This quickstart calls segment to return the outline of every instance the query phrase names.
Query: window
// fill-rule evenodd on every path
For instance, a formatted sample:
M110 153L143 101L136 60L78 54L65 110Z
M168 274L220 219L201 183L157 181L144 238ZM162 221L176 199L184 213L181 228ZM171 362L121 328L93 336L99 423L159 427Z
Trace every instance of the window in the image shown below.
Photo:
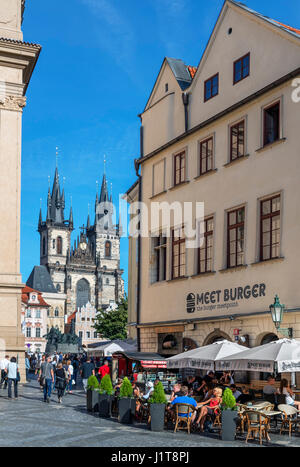
M180 278L185 276L186 258L185 240L184 227L180 227L172 231L172 279Z
M213 137L210 138L204 141L200 142L200 175L202 175L212 170L213 168Z
M94 332L93 336L95 337L93 338L97 338L98 336L97 332Z
M219 94L219 74L217 74L205 81L204 86L204 100L205 102Z
M182 152L174 156L174 186L178 185L184 182L185 182L186 176L186 156L185 151Z
M62 239L61 237L57 237L57 254L60 255L62 254Z
M246 55L234 62L234 84L238 83L239 82L249 76L250 72L250 53Z
M245 155L245 122L244 120L230 127L230 161L233 161Z
M280 256L280 209L281 197L282 196L278 195L269 199L261 201L260 214L261 221L260 236L260 260L262 261L270 259L277 258Z
M111 256L111 243L110 241L106 241L105 244L105 256L106 258L110 258Z
M83 331L79 331L79 338L82 339L83 335Z
M87 339L90 339L90 331L87 331L86 334Z
M41 337L41 329L40 328L36 328L36 337L39 338Z
M279 140L280 136L280 103L278 102L264 109L264 125L263 140L264 146Z
M47 313L47 317L51 316L50 315L50 310L48 308Z
M31 327L27 327L26 330L26 337L31 337Z
M106 281L106 285L109 285L109 279L107 277Z
M36 318L40 319L41 317L41 313L39 309L37 309L36 312Z
M244 232L245 212L245 208L243 207L230 212L228 212L228 239L227 262L227 266L228 268L240 266L244 264Z
M29 310L28 308L26 315L27 318L31 318L32 317L31 312L30 308Z
M202 244L198 250L198 273L203 273L212 272L212 264L213 244L213 240L214 220L212 217L204 220L204 229L203 238L201 235L200 240L204 240Z
M59 317L59 310L57 307L55 310L55 317Z
M152 244L152 248L154 260L152 266L152 283L158 282L166 280L166 267L167 239L164 234L160 233L159 236L155 237L151 239Z
M52 242L53 248L54 250L55 248L55 243L56 243L54 238Z
M165 85L165 92L168 92L169 89L168 84L167 82Z
M42 246L42 251L43 257L46 253L46 241L45 237L43 237Z
M61 287L60 284L57 284L56 287L57 292L60 292L61 291Z

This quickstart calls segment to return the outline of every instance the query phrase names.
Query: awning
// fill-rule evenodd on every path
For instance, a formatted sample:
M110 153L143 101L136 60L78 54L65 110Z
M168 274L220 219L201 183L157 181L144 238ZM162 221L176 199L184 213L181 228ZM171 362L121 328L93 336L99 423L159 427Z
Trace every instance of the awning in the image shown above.
M167 369L167 361L161 355L154 353L132 352L125 352L127 351L120 352L118 351L113 353L113 358L127 358L136 362L140 362L141 366L146 369L146 368L153 369Z

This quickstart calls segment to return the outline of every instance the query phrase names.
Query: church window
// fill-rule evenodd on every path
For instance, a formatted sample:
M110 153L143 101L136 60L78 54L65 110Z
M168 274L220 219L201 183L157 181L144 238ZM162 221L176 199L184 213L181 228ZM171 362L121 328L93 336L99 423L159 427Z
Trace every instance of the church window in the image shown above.
M76 308L78 309L84 307L90 300L90 286L87 280L86 279L82 279L77 283L76 296Z
M55 249L55 245L56 243L54 238L52 242L53 248L54 249Z
M46 241L45 237L43 237L43 241L42 246L43 244L42 249L42 251L43 257L46 253Z
M106 241L105 246L105 257L107 258L111 257L111 245L110 241Z
M62 239L59 235L59 237L57 237L57 254L61 255L62 253Z

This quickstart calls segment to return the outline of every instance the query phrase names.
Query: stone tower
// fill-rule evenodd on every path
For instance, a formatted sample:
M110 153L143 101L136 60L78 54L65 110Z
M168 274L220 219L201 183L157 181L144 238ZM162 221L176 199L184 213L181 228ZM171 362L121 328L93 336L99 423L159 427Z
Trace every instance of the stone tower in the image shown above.
M120 268L120 224L116 224L114 207L112 201L112 197L108 193L106 176L104 173L103 177L100 195L96 194L95 209L95 219L93 227L90 223L89 215L87 221L87 237L91 245L91 250L94 256L97 268L96 304L98 308L106 309L115 303L117 303L124 294L124 282L122 278L123 271Z
M50 274L53 283L58 293L66 293L66 270L67 258L70 252L71 234L73 230L73 214L71 206L69 219L65 220L64 216L65 202L65 198L64 189L61 191L58 169L56 167L54 178L52 194L48 188L47 211L46 221L43 222L41 209L38 224L38 230L40 234L40 264L46 266Z

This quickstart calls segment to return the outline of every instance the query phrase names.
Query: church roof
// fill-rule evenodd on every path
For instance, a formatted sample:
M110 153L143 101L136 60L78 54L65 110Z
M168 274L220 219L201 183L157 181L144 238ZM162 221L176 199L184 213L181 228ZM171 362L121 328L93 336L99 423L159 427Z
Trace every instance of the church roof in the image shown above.
M46 267L44 266L35 266L32 271L26 283L27 286L31 288L40 292L57 293L57 290L56 290L52 281L49 273Z

